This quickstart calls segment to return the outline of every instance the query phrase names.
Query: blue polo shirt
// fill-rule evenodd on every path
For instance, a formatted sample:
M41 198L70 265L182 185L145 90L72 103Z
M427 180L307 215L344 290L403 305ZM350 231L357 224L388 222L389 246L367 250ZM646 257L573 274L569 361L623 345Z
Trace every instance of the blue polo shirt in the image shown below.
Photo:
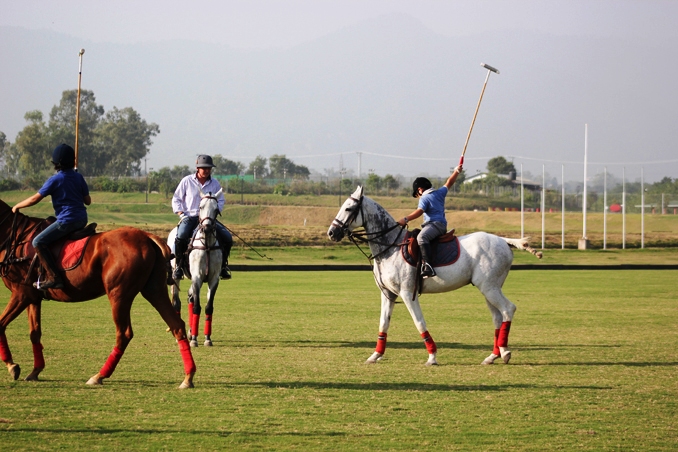
M83 198L89 194L88 187L82 175L72 169L61 170L47 180L38 192L44 197L51 196L55 214L59 223L65 224L80 220L87 220L87 213Z
M436 190L432 189L426 190L419 199L418 207L424 211L424 224L431 222L439 222L447 226L447 222L445 216L445 198L448 192L447 186L443 186Z

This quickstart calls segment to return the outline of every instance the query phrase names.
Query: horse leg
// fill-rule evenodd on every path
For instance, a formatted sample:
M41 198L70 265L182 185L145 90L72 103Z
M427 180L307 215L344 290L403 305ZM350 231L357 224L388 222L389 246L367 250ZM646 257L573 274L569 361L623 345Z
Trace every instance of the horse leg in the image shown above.
M393 300L388 297L382 292L381 297L381 314L380 319L379 332L375 351L366 361L367 364L375 363L381 359L385 353L387 337L387 332L389 328L392 314L395 304L395 300Z
M20 286L9 287L12 293L9 301L0 317L0 357L6 366L9 373L15 381L18 379L22 370L19 365L13 362L13 358L7 342L6 333L6 327L15 319L31 304L32 300L24 292L32 289L24 289Z
M171 302L174 309L177 314L181 317L181 303L179 295L180 290L179 285L179 281L175 281L171 286L170 292L171 294ZM165 330L168 332L171 332L171 329L169 327ZM190 314L190 308L189 310L189 316Z
M413 300L411 291L402 291L401 296L415 324L415 325L424 341L426 348L429 354L429 358L425 364L428 366L435 365L439 365L436 358L437 354L437 347L433 339L427 329L426 323L419 302L418 295L415 295Z
M211 334L212 330L212 323L213 305L214 299L219 283L219 275L215 273L215 277L211 277L210 284L208 288L207 296L208 300L206 304L205 311L205 326L204 333L205 337L204 346L212 346Z
M130 315L131 305L135 296L116 296L109 292L109 298L111 302L114 322L116 327L116 344L104 365L99 372L90 378L87 382L88 385L102 385L105 378L109 378L114 372L116 367L123 355L126 348L133 337Z
M181 389L194 388L193 379L196 371L196 367L191 352L190 346L187 338L185 322L181 319L167 301L166 293L159 290L149 290L143 289L142 294L158 312L161 316L174 336L178 344L184 365L185 376L184 380L179 387Z
M190 310L192 305L192 314L190 320L190 343L191 347L198 347L199 325L201 311L200 300L200 285L201 283L199 275L194 275L189 295L189 308Z
M511 352L508 346L508 338L511 324L516 308L514 304L504 296L500 288L491 289L483 291L489 308L492 315L495 328L495 335L493 351L481 364L493 364L498 357L501 357L504 363L508 364L511 358Z
M38 376L45 366L45 362L43 352L43 346L41 343L41 300L39 302L29 305L27 309L27 313L29 321L30 338L32 345L34 360L34 367L32 371L25 379L25 381L38 381Z

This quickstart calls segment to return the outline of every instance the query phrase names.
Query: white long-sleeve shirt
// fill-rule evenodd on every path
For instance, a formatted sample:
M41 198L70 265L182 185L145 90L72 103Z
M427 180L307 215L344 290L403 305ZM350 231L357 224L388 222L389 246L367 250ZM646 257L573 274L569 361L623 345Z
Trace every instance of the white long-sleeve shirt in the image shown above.
M180 182L173 196L172 205L174 213L182 212L189 216L198 216L200 203L201 199L200 192L216 194L221 188L220 183L215 178L210 178L202 185L198 180L196 174L192 174L183 178ZM225 204L225 199L223 192L218 195L217 199L219 211L222 211Z

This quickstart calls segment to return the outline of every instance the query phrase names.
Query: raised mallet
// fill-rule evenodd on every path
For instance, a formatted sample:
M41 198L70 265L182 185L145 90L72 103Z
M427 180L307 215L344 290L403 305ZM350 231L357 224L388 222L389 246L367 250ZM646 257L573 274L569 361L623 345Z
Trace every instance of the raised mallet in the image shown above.
M464 146L459 163L460 167L463 163L464 157L467 147L479 109L485 90L491 72L499 74L498 69L484 63L480 65L488 70L479 99L467 137Z
M76 104L76 111L75 134L75 165L74 167L77 172L78 164L79 137L79 123L80 101L81 82L82 68L82 57L85 52L85 48L81 48L79 52L79 65L78 84Z

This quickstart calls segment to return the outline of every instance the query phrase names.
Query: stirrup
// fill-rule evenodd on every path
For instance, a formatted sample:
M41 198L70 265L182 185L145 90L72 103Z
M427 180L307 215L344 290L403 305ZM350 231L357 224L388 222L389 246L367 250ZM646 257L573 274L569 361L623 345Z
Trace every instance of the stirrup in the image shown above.
M53 279L55 280L50 280L43 282L37 281L32 285L37 289L41 290L54 289L62 289L64 286L61 280L57 279Z
M435 271L431 265L427 263L423 263L422 270L421 274L423 278L427 278L436 276L436 272Z
M232 278L231 272L227 265L225 265L221 268L220 277L223 280L228 280Z
M180 280L183 278L184 274L181 265L177 265L173 272L172 276L175 281Z

